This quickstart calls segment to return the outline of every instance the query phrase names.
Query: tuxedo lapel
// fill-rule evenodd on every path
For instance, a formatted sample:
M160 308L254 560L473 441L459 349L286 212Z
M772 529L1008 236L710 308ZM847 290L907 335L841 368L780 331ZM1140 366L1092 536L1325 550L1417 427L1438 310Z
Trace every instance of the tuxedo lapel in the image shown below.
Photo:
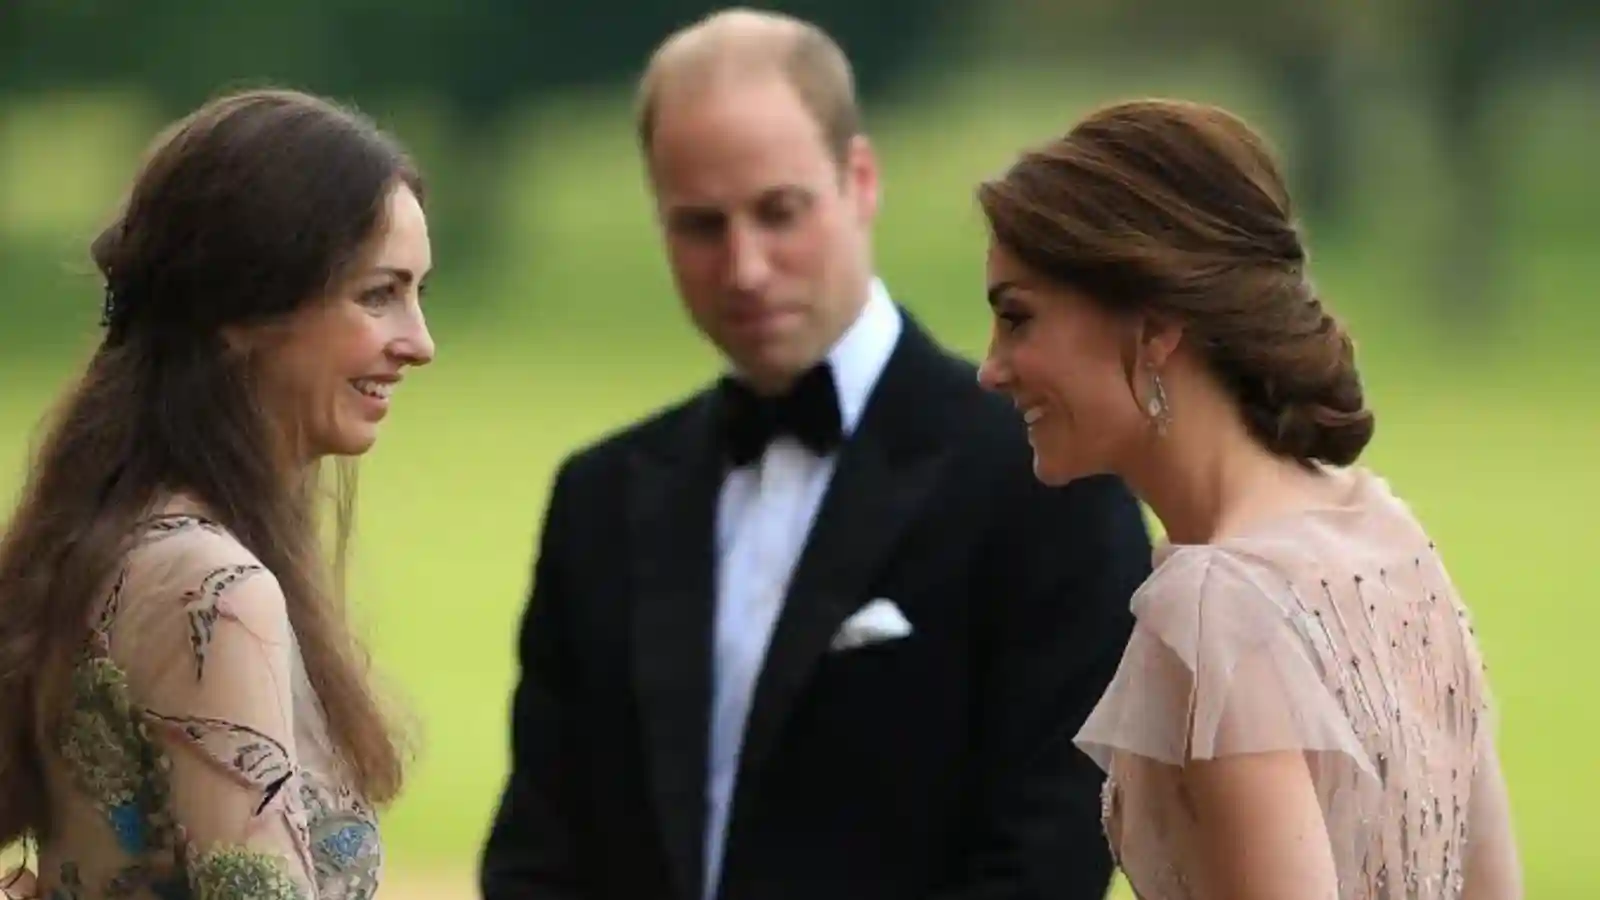
M683 431L667 448L640 449L632 459L628 526L633 549L634 627L632 638L635 681L650 777L660 829L682 897L692 900L701 894L706 769L713 660L715 514L722 473L713 430L714 395L706 395L687 411Z
M839 626L864 603L863 593L907 527L921 512L948 464L948 454L940 444L929 413L920 413L916 401L924 398L922 380L937 357L937 349L907 318L905 331L864 412L860 427L840 451L838 463L795 571L756 686L742 744L733 821L737 825L744 797L758 786L762 770L801 691Z

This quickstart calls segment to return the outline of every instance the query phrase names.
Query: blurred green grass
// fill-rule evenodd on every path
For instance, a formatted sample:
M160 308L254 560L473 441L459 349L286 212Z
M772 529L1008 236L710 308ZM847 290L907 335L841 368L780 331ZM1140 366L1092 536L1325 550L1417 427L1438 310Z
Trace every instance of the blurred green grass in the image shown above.
M688 328L670 291L634 155L626 106L600 94L533 110L508 136L518 149L500 179L499 239L516 251L468 272L441 258L433 300L438 362L407 380L383 439L364 465L354 585L378 663L422 726L422 751L411 786L384 824L393 864L400 872L471 867L505 772L507 698L512 685L515 630L529 580L536 530L553 466L573 448L673 399L715 372L715 359ZM1571 287L1600 277L1590 237L1570 231L1572 199L1557 171L1581 163L1583 151L1545 141L1520 153L1509 278L1517 289L1510 317L1483 339L1462 338L1423 315L1415 235L1429 219L1428 148L1401 111L1383 111L1393 120L1385 150L1408 162L1373 170L1364 183L1359 229L1313 237L1315 276L1329 303L1353 322L1380 431L1369 458L1411 502L1432 529L1476 615L1502 709L1502 741L1527 864L1529 896L1561 900L1593 896L1600 881L1586 866L1593 830L1587 814L1600 800L1591 745L1600 734L1600 710L1583 687L1581 660L1600 624L1600 577L1584 562L1597 532L1589 517L1599 494L1597 405L1586 386L1600 370L1590 345L1596 314L1570 301ZM1015 147L1053 134L1107 92L1104 84L1054 76L1032 80L953 80L936 95L873 119L888 178L879 247L882 271L895 295L938 334L970 354L980 351L988 325L981 295L983 236L969 197L973 181L1001 167ZM34 422L93 339L93 285L60 274L47 280L55 303L74 291L84 308L29 332L48 350L0 360L0 496L10 496ZM1180 92L1258 112L1250 85L1153 76L1118 85L1117 93ZM98 167L96 205L60 217L84 234L117 196L105 172L125 171L132 162L110 156L71 164ZM9 190L52 183L16 176L20 157L48 170L49 137L11 131ZM408 123L422 147L437 138L420 117ZM62 241L64 261L76 267L82 245ZM451 299L493 314L458 315ZM36 195L11 209L52 208Z

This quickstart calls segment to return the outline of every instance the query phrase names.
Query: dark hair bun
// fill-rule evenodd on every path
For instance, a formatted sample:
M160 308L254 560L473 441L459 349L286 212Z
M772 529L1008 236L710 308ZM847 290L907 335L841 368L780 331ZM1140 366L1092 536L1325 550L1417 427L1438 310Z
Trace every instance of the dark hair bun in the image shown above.
M1089 115L1063 137L1022 155L1003 176L980 185L977 196L995 241L1039 275L1074 288L1112 310L1147 314L1182 323L1194 348L1234 396L1254 437L1273 452L1306 463L1350 464L1357 459L1375 432L1375 415L1366 408L1351 337L1322 304L1306 275L1307 258L1281 173L1265 142L1241 119L1216 107L1180 101L1146 100L1111 105Z
M1303 328L1278 328L1248 340L1212 338L1209 342L1211 366L1235 394L1251 432L1271 451L1306 463L1318 461L1342 467L1356 461L1375 433L1375 415L1367 408L1350 335L1335 317L1325 311L1308 281L1289 274L1290 284L1277 289L1289 296L1288 309L1299 314L1285 317L1283 322L1303 324ZM1200 320L1195 327L1204 335L1207 322Z

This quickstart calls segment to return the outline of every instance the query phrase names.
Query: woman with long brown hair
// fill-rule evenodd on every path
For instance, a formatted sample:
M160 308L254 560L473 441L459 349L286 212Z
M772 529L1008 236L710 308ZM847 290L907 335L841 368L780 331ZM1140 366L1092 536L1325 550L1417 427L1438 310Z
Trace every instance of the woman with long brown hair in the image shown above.
M1056 484L1107 471L1123 477L1166 528L1154 571L1132 600L1137 626L1114 680L1076 739L1107 772L1104 813L1108 836L1134 892L1146 900L1513 900L1522 892L1505 788L1495 750L1486 678L1465 607L1425 529L1382 479L1357 463L1374 430L1346 328L1325 306L1308 275L1308 258L1278 166L1261 138L1241 119L1211 105L1159 100L1115 104L1093 112L1061 138L1028 152L977 193L991 233L987 274L995 328L980 378L1012 398L1028 425L1037 478Z
M402 784L403 752L346 619L338 577L350 521L352 481L335 479L333 559L319 545L323 461L337 458L343 471L373 444L403 370L433 358L419 299L431 262L420 175L401 148L364 118L320 99L290 91L251 91L218 98L168 129L149 153L115 222L93 243L92 254L105 282L104 339L55 412L0 545L0 846L32 843L40 894L58 897L366 898L374 892L381 856L373 807L393 799Z

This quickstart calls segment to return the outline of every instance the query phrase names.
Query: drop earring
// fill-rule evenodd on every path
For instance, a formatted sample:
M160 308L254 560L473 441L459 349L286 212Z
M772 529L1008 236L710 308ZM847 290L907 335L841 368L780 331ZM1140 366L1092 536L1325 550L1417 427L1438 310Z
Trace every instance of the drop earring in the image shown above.
M1158 436L1165 436L1172 417L1167 397L1159 373L1151 369L1151 392L1146 404L1145 410L1149 419L1153 422Z

